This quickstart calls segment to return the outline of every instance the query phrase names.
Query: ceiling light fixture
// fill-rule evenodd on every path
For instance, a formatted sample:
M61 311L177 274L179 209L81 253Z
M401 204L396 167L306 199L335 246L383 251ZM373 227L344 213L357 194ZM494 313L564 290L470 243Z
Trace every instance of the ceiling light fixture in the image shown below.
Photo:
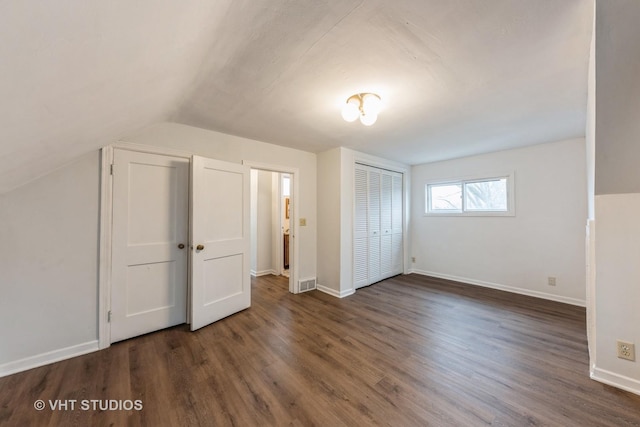
M369 126L375 123L382 106L382 102L379 95L372 93L360 93L352 95L348 98L342 112L343 119L348 122L352 122L359 118L362 124Z

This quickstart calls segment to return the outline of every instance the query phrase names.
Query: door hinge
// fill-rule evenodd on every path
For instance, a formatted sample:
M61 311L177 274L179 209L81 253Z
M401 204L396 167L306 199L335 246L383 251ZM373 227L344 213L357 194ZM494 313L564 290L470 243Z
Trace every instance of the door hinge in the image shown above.
M110 311L112 310L108 311L107 319L108 323L110 323L112 318L112 311Z
M110 174L113 175L114 169L114 164L111 164L110 167Z

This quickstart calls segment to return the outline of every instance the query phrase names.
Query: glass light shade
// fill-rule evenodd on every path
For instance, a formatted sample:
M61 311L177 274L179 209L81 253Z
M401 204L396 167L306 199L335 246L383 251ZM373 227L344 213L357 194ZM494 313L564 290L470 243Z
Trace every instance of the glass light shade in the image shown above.
M357 99L351 99L345 105L342 110L342 116L344 120L348 122L352 122L356 120L360 115L359 107Z
M367 113L360 116L360 120L363 125L369 126L373 125L376 121L378 116L376 114L368 113Z
M374 94L366 94L363 98L363 109L366 114L372 114L377 115L380 111L382 107L382 103L380 98Z

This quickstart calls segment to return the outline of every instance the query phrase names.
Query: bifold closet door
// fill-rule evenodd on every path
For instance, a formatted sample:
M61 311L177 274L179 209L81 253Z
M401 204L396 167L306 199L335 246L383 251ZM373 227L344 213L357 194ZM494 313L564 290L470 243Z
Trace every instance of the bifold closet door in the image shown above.
M356 289L376 282L403 272L403 178L402 174L363 165L355 165L355 189L354 246L354 284Z

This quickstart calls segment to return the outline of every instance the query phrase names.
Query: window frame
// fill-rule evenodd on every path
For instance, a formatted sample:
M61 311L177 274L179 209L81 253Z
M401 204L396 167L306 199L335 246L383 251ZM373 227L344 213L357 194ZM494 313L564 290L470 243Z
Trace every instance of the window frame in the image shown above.
M515 216L515 174L512 170L510 172L486 174L446 179L430 180L425 182L424 193L424 216L468 216L472 217L501 216ZM506 178L506 185L507 209L503 211L501 210L466 210L466 199L465 192L467 184L489 181L501 180ZM446 185L460 185L462 204L461 210L430 210L431 202L431 193L430 188L436 186L444 186Z

